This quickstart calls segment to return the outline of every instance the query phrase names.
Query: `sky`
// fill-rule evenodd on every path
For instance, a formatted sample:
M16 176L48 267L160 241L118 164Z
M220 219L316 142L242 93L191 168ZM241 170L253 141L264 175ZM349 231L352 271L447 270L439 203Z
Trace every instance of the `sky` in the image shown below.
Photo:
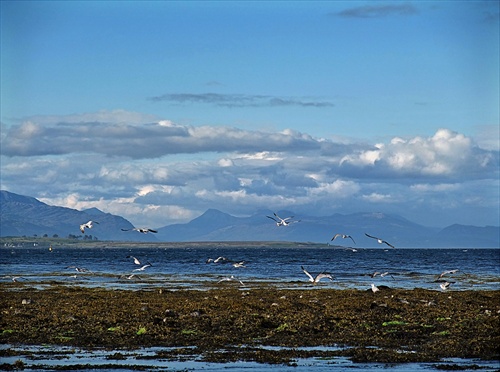
M456 223L480 226L500 224L500 150L499 1L267 1L125 1L1 1L1 73L0 189L34 197L48 204L84 210L92 207L125 217L136 226L158 227L191 221L211 207L236 216L250 216L265 210L290 210L297 216L325 216L363 212L396 214L426 226L444 227Z

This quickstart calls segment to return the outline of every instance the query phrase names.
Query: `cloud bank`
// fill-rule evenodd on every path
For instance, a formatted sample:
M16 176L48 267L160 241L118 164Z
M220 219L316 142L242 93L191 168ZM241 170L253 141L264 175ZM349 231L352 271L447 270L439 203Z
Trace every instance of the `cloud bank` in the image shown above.
M118 120L125 113L117 112L117 117L101 113L105 121L87 121L92 115L86 114L68 121L68 117L30 118L18 125L2 125L1 148L2 171L1 188L14 192L37 197L48 203L80 209L94 207L124 216L134 221L157 227L194 218L210 207L239 215L250 215L263 208L279 209L286 208L300 213L318 215L376 210L400 214L421 221L445 224L458 216L458 221L467 222L466 210L478 212L485 223L492 221L499 207L499 150L481 148L472 138L445 128L439 129L431 136L407 138L396 137L380 143L341 143L291 130L276 132L252 131L229 127L204 126L198 127L179 125L168 120L146 121L141 123Z

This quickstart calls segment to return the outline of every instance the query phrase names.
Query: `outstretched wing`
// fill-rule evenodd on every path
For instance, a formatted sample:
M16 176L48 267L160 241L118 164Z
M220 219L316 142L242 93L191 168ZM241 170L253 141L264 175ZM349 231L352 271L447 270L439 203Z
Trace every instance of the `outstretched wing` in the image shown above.
M275 222L279 222L279 221L275 219L276 218L270 216L266 216L266 217L271 219L275 221Z
M366 233L365 234L366 236L370 238L378 240L379 238L372 236Z
M351 237L353 236L348 235L347 237L351 239L352 240L354 244L356 244L353 238Z
M301 267L302 271L311 279L309 280L314 282L314 279L310 273L306 270L305 269L302 265Z
M335 240L337 237L341 236L341 234L337 234L339 233L335 234L332 238L331 241Z
M392 248L396 248L394 246L386 241L381 241Z

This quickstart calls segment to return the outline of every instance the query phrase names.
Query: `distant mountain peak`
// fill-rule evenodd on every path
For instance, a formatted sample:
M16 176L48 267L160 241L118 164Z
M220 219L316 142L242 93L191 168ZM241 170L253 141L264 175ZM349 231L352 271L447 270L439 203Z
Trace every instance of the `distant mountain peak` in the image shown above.
M97 208L93 207L88 209L82 210L82 212L84 212L90 215L98 215L107 214Z

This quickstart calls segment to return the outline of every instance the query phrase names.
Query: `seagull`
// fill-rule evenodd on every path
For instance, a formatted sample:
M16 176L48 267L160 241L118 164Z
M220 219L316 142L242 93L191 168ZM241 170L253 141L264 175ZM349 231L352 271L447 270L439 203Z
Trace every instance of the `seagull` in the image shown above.
M377 286L376 287L374 283L371 284L371 288L374 294L375 293L378 291L379 291L379 288Z
M148 232L157 233L157 232L158 231L147 228L134 228L136 227L129 229L120 229L123 231L137 231L141 233L147 234Z
M460 270L457 269L453 269L455 270L450 270L442 272L439 276L438 279L439 279L448 274L454 274Z
M75 268L76 271L81 273L86 272L91 272L91 271L87 269L82 267L73 266L69 266L65 268Z
M327 278L333 281L333 280L332 276L328 273L324 272L320 273L315 277L313 277L302 265L301 267L302 271L309 277L309 281L313 283L314 284L318 283L322 278Z
M152 266L152 264L148 262L146 264L137 269L132 270L135 271L143 271L147 268L151 266Z
M445 283L440 283L440 287L443 291L448 289L450 287L451 283L449 282L443 282Z
M391 247L391 248L395 248L394 246L386 241L376 237L369 235L365 233L366 236L373 239L376 239L379 244L385 244Z
M238 281L243 287L244 285L244 283L240 280L235 277L234 276L234 275L229 276L231 277L225 277L219 280L218 283L220 283L224 281Z
M222 261L228 261L230 260L222 256L221 256L216 259L215 260L211 258L207 259L206 264L207 262L207 264L212 262L214 263L218 263Z
M273 213L275 217L269 216L265 216L275 221L277 226L287 226L291 224L292 223L300 222L300 220L295 221L291 221L292 218L294 218L294 216L289 217L285 218L284 219L280 217L275 213Z
M133 259L135 264L137 265L141 265L140 259L139 261L136 257L132 256L128 256L125 258L131 258Z
M246 261L242 261L240 262L235 262L231 265L236 268L245 267L247 266L244 266L245 262Z
M96 224L100 224L99 223L95 221L91 221L91 220L86 223L81 225L80 226L80 230L83 234L85 232L85 228L91 229L92 228L94 223Z
M343 238L344 239L349 238L354 242L352 243L356 244L354 240L350 235L342 234L335 234L331 240L332 241L339 237Z
M141 278L135 274L131 274L129 275L122 275L121 274L120 279L126 279L130 280L134 278L136 278L140 280Z

